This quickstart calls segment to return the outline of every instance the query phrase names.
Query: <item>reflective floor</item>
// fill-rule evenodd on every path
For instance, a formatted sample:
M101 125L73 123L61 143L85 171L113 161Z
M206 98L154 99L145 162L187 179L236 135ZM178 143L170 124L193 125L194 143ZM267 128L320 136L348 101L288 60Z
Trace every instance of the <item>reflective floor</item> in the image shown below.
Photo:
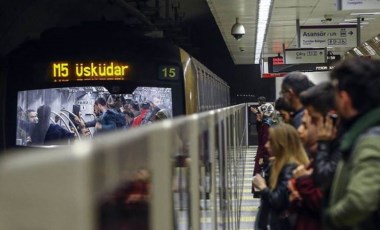
M255 156L257 150L257 146L249 148L246 157L246 162L244 176L244 180L243 199L241 209L240 230L244 230L253 229L256 215L259 206L260 200L257 198L253 198L253 194L251 192L251 184L254 166L254 162Z
M244 169L244 175L240 175L244 177L244 181L243 194L242 198L240 222L238 223L231 218L230 226L222 226L226 224L219 221L217 229L229 229L252 230L254 226L255 219L259 204L259 199L253 197L251 190L251 183L253 171L255 154L256 154L257 146L249 148L247 153L246 158ZM211 218L212 213L211 206L208 200L202 200L201 203L201 229L206 230L213 229ZM177 224L177 229L181 230L185 230L189 229L189 225L188 221L187 212L183 211L184 212L177 212L178 215L177 220L179 220ZM183 208L185 211L187 208L187 204L182 203L182 207L176 207L177 210ZM218 220L222 220L222 217L218 217ZM185 199L181 199L177 197L178 200L187 200ZM217 203L219 204L219 200Z

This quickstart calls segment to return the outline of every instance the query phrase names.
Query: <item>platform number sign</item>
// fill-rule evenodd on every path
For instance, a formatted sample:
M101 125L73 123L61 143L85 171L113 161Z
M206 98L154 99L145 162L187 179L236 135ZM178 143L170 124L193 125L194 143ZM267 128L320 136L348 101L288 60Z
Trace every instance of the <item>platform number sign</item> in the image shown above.
M164 66L159 66L158 78L162 80L178 80L179 78L179 68L177 66L163 65Z

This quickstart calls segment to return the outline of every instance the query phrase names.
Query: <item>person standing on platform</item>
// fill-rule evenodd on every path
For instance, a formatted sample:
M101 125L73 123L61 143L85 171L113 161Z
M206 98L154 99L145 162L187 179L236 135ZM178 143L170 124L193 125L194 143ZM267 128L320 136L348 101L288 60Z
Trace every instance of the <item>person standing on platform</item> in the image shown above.
M380 87L380 61L361 58L347 59L336 66L331 73L331 79L335 90L335 94L337 110L342 119L343 130L348 130L343 134L339 148L342 155L337 167L331 188L328 207L324 214L326 227L323 229L344 229L355 230L364 229L368 230L379 229L380 219L380 95L379 91Z
M293 170L299 165L307 165L309 161L298 134L294 127L285 123L280 123L269 129L269 137L265 146L274 158L271 164L270 171L269 182L268 184L260 174L256 174L252 181L253 185L261 192L261 200L260 209L255 221L262 221L261 229L282 230L288 230L293 229L291 225L291 219L289 215L289 209L290 205L289 196L290 192L287 186L289 180L293 175ZM269 224L269 228L265 226Z
M292 124L293 110L293 108L287 103L283 97L279 97L275 102L275 110L277 110L281 118L282 118L281 121L290 124Z
M315 85L308 79L308 78L305 74L295 71L297 72L292 72L287 75L284 79L282 83L281 90L281 94L285 101L290 104L294 111L293 118L293 124L296 129L301 125L304 111L304 108L300 100L300 94L305 90Z
M256 125L258 136L258 145L257 152L255 158L255 162L253 176L259 173L259 174L263 175L265 171L269 164L269 154L266 148L265 149L265 144L268 139L269 131L268 131L270 127L273 123L272 116L274 111L274 107L270 103L266 103L266 98L262 96L258 98L259 105L257 109L253 107L250 110L256 114ZM255 191L252 185L252 192L254 195L254 197L259 197L259 193Z

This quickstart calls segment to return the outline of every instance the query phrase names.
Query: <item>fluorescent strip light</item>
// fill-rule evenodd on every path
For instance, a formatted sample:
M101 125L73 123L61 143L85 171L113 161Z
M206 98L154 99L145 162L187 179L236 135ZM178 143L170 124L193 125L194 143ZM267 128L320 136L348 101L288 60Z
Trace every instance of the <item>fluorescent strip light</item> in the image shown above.
M260 62L264 40L266 36L266 33L268 25L271 7L273 0L260 0L258 3L258 16L256 32L255 60L255 64L259 64Z
M349 15L380 15L380 12L363 12L361 13L352 13Z
M377 55L376 54L375 50L369 45L366 43L364 43L364 47L367 51L369 53L373 56Z
M355 48L353 50L356 54L360 56L364 56L364 55L359 49Z
M353 21L352 22L348 21L344 21L346 22L341 22L338 24L349 25L355 25L358 23ZM369 22L362 22L361 20L360 24L369 24Z
M344 19L344 21L349 22L356 22L357 20L357 18L353 19ZM376 18L364 18L364 21L373 20Z

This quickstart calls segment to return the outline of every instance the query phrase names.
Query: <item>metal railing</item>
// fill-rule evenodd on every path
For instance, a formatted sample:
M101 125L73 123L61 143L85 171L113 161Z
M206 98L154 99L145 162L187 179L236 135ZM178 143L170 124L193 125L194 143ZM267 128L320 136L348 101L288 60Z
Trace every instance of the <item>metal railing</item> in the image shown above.
M118 224L136 229L168 230L175 229L239 229L240 210L243 188L243 177L245 156L248 145L247 140L247 128L246 105L242 104L230 107L159 122L143 127L100 136L90 141L79 141L71 146L57 149L35 148L5 155L0 160L0 229L110 229Z

